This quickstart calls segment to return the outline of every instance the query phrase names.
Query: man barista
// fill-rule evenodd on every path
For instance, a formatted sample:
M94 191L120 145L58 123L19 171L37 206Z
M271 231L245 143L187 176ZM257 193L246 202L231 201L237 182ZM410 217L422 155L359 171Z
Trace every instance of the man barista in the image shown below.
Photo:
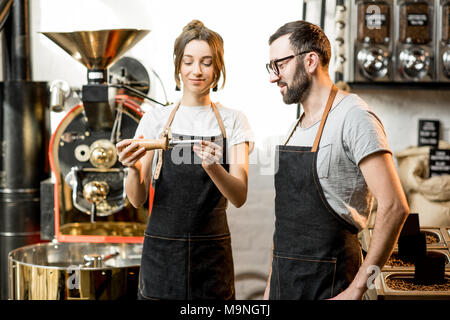
M270 62L267 66L271 83L276 83L286 104L302 103L304 112L292 127L284 145L277 147L278 170L275 175L276 198L275 203L275 229L273 240L272 265L264 298L277 299L361 299L367 289L368 280L376 266L381 268L391 254L409 210L393 160L381 121L360 97L338 90L331 80L328 71L331 52L329 40L319 27L304 21L296 21L283 25L269 38L270 52ZM363 263L357 233L367 225L374 198L379 203L370 247Z

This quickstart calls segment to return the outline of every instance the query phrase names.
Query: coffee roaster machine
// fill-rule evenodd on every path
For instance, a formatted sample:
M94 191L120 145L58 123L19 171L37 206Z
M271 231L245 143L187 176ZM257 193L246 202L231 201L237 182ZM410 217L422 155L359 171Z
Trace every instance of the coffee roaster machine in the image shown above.
M49 220L54 216L54 237L57 241L116 242L126 242L130 243L141 242L145 222L136 210L132 209L127 203L124 185L127 169L118 162L115 145L120 140L133 137L142 113L137 103L116 94L116 87L121 87L120 82L126 74L108 74L108 67L124 53L147 34L148 30L122 29L116 30L81 31L73 32L48 32L42 33L57 44L68 53L86 66L88 83L82 87L81 94L82 103L69 110L52 135L49 145L49 153L50 165L54 178L49 188L50 194L54 196L54 202L50 210L42 209L42 216L45 220L47 211L60 214L47 214ZM58 82L50 86L50 108L61 110L60 98L68 94L68 88ZM130 90L140 91L130 86Z
M450 82L450 57L449 14L450 0L336 0L336 79L352 84L374 83L383 84L420 84L424 87L427 83L433 86L437 83L446 88Z
M124 29L64 32L44 32L43 36L50 39L87 68L87 84L82 87L80 93L81 103L68 110L50 138L48 150L51 177L41 182L41 238L53 241L20 248L11 252L9 256L10 280L9 299L110 299L135 298L143 236L148 214L147 210L133 208L127 201L124 184L127 171L117 160L115 144L122 139L132 138L142 115L138 98L148 91L148 75L141 78L129 74L129 70L134 70L130 58L118 61L119 66L113 65L123 54L148 34L148 30ZM55 81L49 84L49 108L55 112L64 111L66 99L75 92L63 81Z
M45 99L39 101L47 114L45 131L47 140L40 142L39 148L45 151L41 163L34 159L27 159L32 168L47 168L47 172L37 178L35 188L40 200L34 210L36 241L18 244L8 255L9 287L7 299L136 299L142 243L152 198L151 188L148 203L141 209L132 208L127 199L124 184L128 169L118 162L115 145L121 139L132 138L143 113L141 102L145 99L164 105L147 96L150 84L147 70L135 59L122 56L148 34L150 30L126 29L105 30L64 32L43 32L40 36L48 38L87 68L87 82L81 89L71 88L65 81L59 80L39 86ZM48 135L49 112L65 112L52 135ZM29 123L23 123L23 130L27 130ZM11 220L14 224L19 225L23 221ZM28 138L35 143L36 138Z

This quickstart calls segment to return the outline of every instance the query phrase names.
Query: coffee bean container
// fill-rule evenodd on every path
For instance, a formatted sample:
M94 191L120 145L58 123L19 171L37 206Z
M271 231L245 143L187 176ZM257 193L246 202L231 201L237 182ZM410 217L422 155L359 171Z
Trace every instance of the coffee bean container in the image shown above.
M435 227L421 227L420 230L425 233L427 240L427 250L438 250L443 249L445 250L449 248L448 243L446 241L441 228ZM371 237L374 229L370 228L363 231L364 235L362 236L364 240L363 241L367 247L370 246ZM394 250L398 250L398 246L396 243Z
M414 267L414 262L410 262L406 261L400 257L397 248L391 255L391 256L383 267L381 271L414 271L415 265ZM445 257L445 268L446 272L450 272L450 254L447 248L438 250L427 250L427 254L430 253L434 255L443 256Z
M443 234L444 240L446 244L450 251L450 227L443 227L440 229L442 236Z
M352 8L352 15L354 20L352 25L357 27L353 29L354 37L354 77L355 81L370 82L384 82L393 80L393 66L392 62L393 46L393 0L358 0Z
M439 27L436 32L437 44L436 49L437 55L436 64L438 80L442 82L450 82L450 0L439 0L440 4L437 13L437 24Z
M398 0L396 3L395 15L396 19L396 80L406 82L431 82L435 80L435 9L434 0Z
M374 288L369 289L367 296L371 299L384 300L450 300L450 290L447 289L450 287L450 273L445 273L445 283L436 285L418 285L413 283L414 275L414 271L382 271L374 282Z

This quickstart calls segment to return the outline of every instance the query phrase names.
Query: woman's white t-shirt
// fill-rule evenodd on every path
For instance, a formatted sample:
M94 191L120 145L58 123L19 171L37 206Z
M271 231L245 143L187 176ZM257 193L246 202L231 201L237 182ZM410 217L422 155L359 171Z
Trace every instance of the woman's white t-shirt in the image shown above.
M180 105L170 126L172 133L176 134L203 137L216 136L221 135L221 130L214 112L211 106L186 106ZM249 142L250 146L249 151L253 150L254 136L249 123L245 115L240 111L224 107L219 103L215 103L223 121L227 136L227 144L228 148L234 145L244 142ZM146 112L141 119L135 134L135 139L142 135L144 139L155 139L159 138L167 123L169 117L176 105L175 104L165 107L156 107Z

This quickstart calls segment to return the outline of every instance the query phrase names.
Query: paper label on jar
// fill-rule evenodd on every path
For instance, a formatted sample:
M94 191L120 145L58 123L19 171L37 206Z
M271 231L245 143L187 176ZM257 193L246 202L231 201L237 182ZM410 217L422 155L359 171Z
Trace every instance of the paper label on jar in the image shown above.
M386 25L386 14L382 13L375 13L371 14L366 14L365 17L365 23L366 27L370 29L379 28Z
M424 13L413 13L407 15L408 26L427 26L428 24L428 14Z

